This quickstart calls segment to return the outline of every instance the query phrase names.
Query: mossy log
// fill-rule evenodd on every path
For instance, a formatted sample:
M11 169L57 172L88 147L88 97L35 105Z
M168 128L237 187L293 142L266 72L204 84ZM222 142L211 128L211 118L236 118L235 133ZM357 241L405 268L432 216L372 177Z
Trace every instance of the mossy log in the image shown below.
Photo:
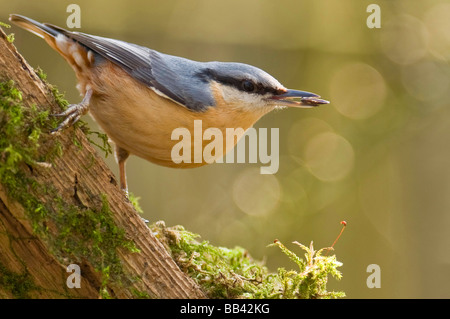
M28 64L0 28L0 82L11 84L3 87L3 95L8 90L16 90L5 102L8 107L20 103L17 120L0 109L0 123L4 122L0 128L3 149L0 147L0 298L97 298L102 297L125 298L147 297L154 298L204 298L205 294L194 281L181 271L165 248L154 236L117 185L116 178L90 143L79 125L69 128L56 136L48 133L54 120L49 114L61 112L61 106L51 88ZM67 279L71 273L66 271L69 264L80 265L81 275L80 288L68 288ZM16 125L6 133L1 130L14 124Z

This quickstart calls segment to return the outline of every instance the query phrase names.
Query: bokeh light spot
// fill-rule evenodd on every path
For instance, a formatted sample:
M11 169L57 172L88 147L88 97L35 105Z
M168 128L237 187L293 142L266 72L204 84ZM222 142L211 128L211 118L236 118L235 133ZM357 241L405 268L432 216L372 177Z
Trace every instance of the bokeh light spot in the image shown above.
M288 143L288 147L289 151L292 156L298 163L302 164L301 153L305 146L310 139L320 133L327 132L332 132L333 128L329 124L323 120L313 117L309 117L298 120L294 123L289 130Z
M233 199L237 206L245 213L251 215L265 215L272 211L278 204L281 196L281 187L275 175L265 174L260 174L260 170L255 168L248 169L239 174L234 183L233 188Z
M432 61L424 60L423 61L410 65L404 67L402 71L402 81L409 94L419 100L430 102L440 98L448 91L449 83L449 75L445 68Z
M352 146L344 137L332 132L326 132L317 135L310 140L305 147L304 158L306 166L309 168L310 172L320 180L330 182L341 180L347 176L353 168L354 164L354 151Z
M417 62L427 54L429 38L425 25L418 19L409 15L404 14L397 16L383 25L380 41L382 50L387 57L394 62L401 65L405 65Z
M426 13L424 20L425 25L429 32L429 48L430 52L436 56L447 60L450 59L450 3L441 3L431 7Z
M345 66L338 70L332 79L330 85L330 89L332 105L343 115L352 119L365 119L373 115L379 111L383 105L387 92L384 79L378 71L369 65L362 63L352 63Z

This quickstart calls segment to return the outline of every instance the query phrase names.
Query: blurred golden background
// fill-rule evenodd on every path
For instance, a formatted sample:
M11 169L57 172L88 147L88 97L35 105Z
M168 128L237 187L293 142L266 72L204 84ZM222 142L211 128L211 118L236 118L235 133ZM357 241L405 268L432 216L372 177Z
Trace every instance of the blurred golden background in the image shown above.
M277 267L294 268L294 264L275 248L265 247L276 238L301 255L290 243L295 240L307 245L313 240L316 248L330 246L341 229L339 222L346 219L348 227L334 249L338 260L344 263L342 281L329 280L329 289L344 291L349 298L450 298L450 258L448 254L450 242L450 66L450 5L449 1L429 0L365 1L343 0L288 1L248 0L91 1L77 0L81 10L81 32L124 40L146 46L162 52L201 61L231 61L247 63L264 69L287 87L314 92L331 101L330 105L312 109L288 109L270 113L256 124L256 128L280 128L280 169L275 175L259 175L260 164L217 164L190 170L180 170L160 167L133 156L127 163L129 190L138 197L149 222L164 220L169 226L180 224L216 245L229 247L240 246L247 248L253 257L265 261L273 272ZM80 101L73 71L43 40L14 26L7 33L15 32L15 45L33 67L41 67L72 104ZM74 1L46 0L36 1L0 0L1 21L6 22L10 13L22 14L37 20L66 27L67 6ZM377 3L381 9L381 28L370 29L366 24L368 16L367 5ZM381 288L367 288L367 267L377 263L381 270ZM118 169L113 157L105 159L117 175ZM85 116L92 128L99 130L96 124Z

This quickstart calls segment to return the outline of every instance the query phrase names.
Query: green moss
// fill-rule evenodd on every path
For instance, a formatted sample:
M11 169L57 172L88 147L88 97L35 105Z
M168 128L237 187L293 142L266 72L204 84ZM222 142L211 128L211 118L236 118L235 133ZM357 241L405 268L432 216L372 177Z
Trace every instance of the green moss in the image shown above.
M276 273L270 273L262 263L254 260L245 249L238 247L231 249L213 246L206 241L197 241L198 235L186 231L182 226L166 227L162 221L150 226L152 231L156 236L166 247L182 270L191 276L203 289L210 298L274 298L278 299L305 298L336 298L346 296L341 292L327 292L326 285L329 274L339 280L342 274L336 269L343 264L337 262L335 256L326 257L321 255L323 250L315 252L312 245L308 247L295 243L307 252L305 261L276 240L273 245L277 246L292 260L299 266L299 271L292 270L288 271L280 267Z
M0 167L0 178L7 172L16 172L19 164L24 163L29 165L33 165L37 162L36 158L39 145L39 139L42 133L43 125L48 117L48 112L39 112L36 107L25 109L22 105L22 95L20 91L15 88L13 81L0 82L0 131L1 129L0 144L1 158L2 164ZM28 125L25 125L25 118L30 118Z
M37 76L44 82L51 92L55 100L55 101L63 110L66 109L69 104L69 103L65 98L63 93L60 93L56 86L48 82L46 73L39 67L38 67L34 69Z
M104 133L99 132L91 130L87 124L87 123L78 120L80 129L84 132L88 140L91 144L96 146L99 150L103 152L107 159L108 155L112 154L112 149L108 136Z
M131 289L131 291L133 295L136 299L150 299L151 297L148 293L140 291L136 289Z
M12 34L7 35L7 39L10 43L14 42L15 38L14 37L14 33L10 33ZM12 27L8 24L4 23L0 21L0 27L3 27L8 29Z
M139 203L140 197L135 196L133 193L129 192L128 197L129 200L137 212L141 214L143 213L143 211Z
M275 242L268 246L276 246L280 248L282 252L298 266L298 271L292 270L288 271L283 268L279 268L276 276L271 281L277 294L285 298L299 298L303 299L322 298L334 298L345 297L344 292L327 292L326 285L329 275L337 279L342 279L342 274L336 269L342 266L342 263L338 262L335 255L329 256L323 256L321 252L330 250L327 247L318 251L314 250L312 241L309 247L297 242L292 243L302 248L305 252L305 259L301 258L287 248L279 241L275 239Z
M43 185L38 183L29 172L39 166L49 167L54 159L62 154L62 147L48 132L57 125L49 115L49 111L39 111L36 107L26 108L22 105L22 94L14 85L13 81L0 82L0 181L5 188L8 196L22 204L30 220L35 233L48 242L55 256L65 263L81 263L87 261L102 275L100 294L105 299L108 295L108 285L114 282L118 284L125 284L130 281L124 273L118 254L118 249L124 249L130 252L138 252L134 244L126 238L124 231L115 225L106 196L102 195L99 199L99 204L97 208L71 204L61 197L52 185ZM46 193L53 201L45 203L40 202L38 194ZM42 138L46 138L46 154L40 154L39 149Z
M29 273L28 272L18 273L11 271L0 262L0 287L5 291L11 293L14 298L21 299L26 299L30 297L29 293L34 290L39 290L39 288L33 281Z
M100 210L94 210L90 208L82 209L73 205L67 205L62 198L57 198L58 204L58 209L52 219L56 224L58 228L58 235L52 243L53 243L57 252L66 258L68 257L76 263L82 263L83 259L87 259L94 268L102 273L102 288L106 287L111 280L120 281L124 275L120 259L117 253L117 249L125 249L130 252L139 252L134 243L126 239L124 231L116 226L112 217L107 198L104 194L102 197L102 205Z

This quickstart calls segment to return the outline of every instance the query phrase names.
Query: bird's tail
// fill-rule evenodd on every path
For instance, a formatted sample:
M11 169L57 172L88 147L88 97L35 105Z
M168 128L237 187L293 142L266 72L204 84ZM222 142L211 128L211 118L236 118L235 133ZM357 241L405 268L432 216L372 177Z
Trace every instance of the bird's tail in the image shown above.
M48 37L56 37L60 32L54 28L50 25L41 23L27 17L20 15L15 14L11 14L9 18L10 21L24 29L29 31L40 37L45 39Z
M59 34L65 35L68 31L50 24L45 23L41 23L30 18L20 15L15 14L11 14L9 18L11 22L28 31L42 38L54 49L64 56L65 55L56 44L56 40Z
M11 14L9 20L20 27L42 38L55 50L66 59L69 64L73 67L76 72L79 72L87 67L91 66L94 60L92 54L90 56L87 49L73 38L74 33L54 25L46 23L41 23L24 16L15 14Z

